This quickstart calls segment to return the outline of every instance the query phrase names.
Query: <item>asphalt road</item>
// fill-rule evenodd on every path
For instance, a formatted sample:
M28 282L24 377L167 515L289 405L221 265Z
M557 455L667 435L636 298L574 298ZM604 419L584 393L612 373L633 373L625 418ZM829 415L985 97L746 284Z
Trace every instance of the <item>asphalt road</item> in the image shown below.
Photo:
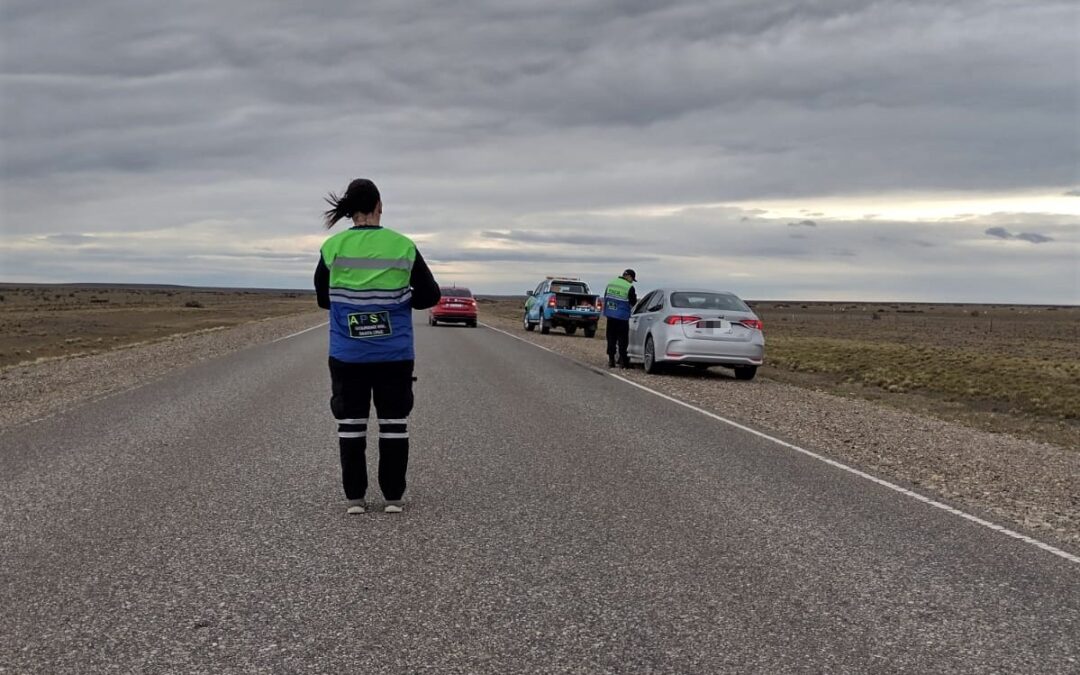
M766 673L791 672L1080 672L1080 566L649 394L491 330L418 326L419 375L407 511L346 516L339 485L335 428L329 413L324 329L205 362L157 382L0 435L0 669L4 672L483 672Z

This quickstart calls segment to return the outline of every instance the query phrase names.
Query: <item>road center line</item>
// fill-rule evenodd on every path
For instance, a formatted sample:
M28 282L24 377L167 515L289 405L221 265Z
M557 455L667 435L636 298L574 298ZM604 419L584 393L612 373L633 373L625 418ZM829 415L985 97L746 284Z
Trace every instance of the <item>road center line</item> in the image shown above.
M802 454L933 507L1036 547L1073 563L1080 564L1080 557L1046 543L961 510L837 461L744 425L613 373L605 373L597 369L602 374L723 423ZM480 323L484 327L535 347L569 360L574 360L569 357L549 348L485 323Z
M267 344L272 344L281 341L289 339L308 332L314 330L323 326L327 326L329 322L328 321L319 324L299 331L289 335L277 338L271 341Z

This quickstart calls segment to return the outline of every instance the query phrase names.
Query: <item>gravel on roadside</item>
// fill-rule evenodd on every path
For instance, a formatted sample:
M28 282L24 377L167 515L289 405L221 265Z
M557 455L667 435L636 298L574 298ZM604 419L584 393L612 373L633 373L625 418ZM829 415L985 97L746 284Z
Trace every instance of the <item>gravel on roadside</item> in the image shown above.
M907 485L918 491L1011 523L1037 537L1080 548L1080 448L1068 448L981 431L947 421L758 377L751 381L737 381L729 370L714 367L702 373L683 368L669 374L648 375L640 367L614 371L619 375L752 428L768 432L807 449L868 472ZM519 321L486 315L486 323L595 367L606 368L605 343L596 339L524 332Z
M293 333L326 321L325 312L318 311L255 321L230 328L206 330L178 335L149 343L133 345L102 353L13 365L0 370L0 431L28 422L44 418L86 402L135 387L163 376L175 369Z

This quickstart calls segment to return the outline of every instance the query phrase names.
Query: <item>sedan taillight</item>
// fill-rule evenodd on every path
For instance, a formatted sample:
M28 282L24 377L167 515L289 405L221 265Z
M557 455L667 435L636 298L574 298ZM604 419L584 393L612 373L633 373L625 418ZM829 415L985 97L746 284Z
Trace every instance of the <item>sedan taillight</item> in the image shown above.
M674 325L696 323L701 320L701 317L689 315L672 315L665 318L664 323L668 325Z
M738 323L740 323L748 328L763 331L763 322L759 319L743 319Z

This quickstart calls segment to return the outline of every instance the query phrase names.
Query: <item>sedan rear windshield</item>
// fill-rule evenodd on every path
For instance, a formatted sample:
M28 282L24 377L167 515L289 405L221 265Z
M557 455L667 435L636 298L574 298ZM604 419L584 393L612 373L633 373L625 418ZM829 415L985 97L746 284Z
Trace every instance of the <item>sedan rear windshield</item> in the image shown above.
M468 298L472 297L471 290L464 288L442 288L441 293L443 297L461 297Z
M676 292L671 294L671 303L673 307L682 308L707 310L740 311L749 312L750 308L738 298L733 295L718 293Z

